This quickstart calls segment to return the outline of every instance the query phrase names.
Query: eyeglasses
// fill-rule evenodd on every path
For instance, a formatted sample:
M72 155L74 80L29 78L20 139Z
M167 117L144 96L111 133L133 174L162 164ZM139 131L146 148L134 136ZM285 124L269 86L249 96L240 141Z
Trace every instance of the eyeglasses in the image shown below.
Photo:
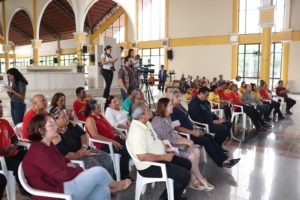
M52 120L48 122L48 126L54 128L58 127L57 126L54 120ZM47 124L46 125L47 127Z

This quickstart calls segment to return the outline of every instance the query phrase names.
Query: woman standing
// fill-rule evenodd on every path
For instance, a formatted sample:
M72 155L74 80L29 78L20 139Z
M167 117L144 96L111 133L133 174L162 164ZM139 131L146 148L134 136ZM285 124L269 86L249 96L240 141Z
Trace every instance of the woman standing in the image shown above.
M112 47L113 46L107 45L104 50L105 51L101 56L101 60L103 67L103 72L102 74L105 80L105 87L103 95L104 99L105 98L109 97L110 89L113 78L113 73L115 70L114 63L119 59L117 58L113 59L111 55Z
M23 121L23 117L26 109L26 106L24 102L25 98L26 89L26 85L28 85L28 83L24 76L22 75L18 69L14 68L10 68L7 72L8 79L9 85L5 87L8 91L8 95L11 99L11 113L13 121L15 125ZM9 84L11 83L12 85Z

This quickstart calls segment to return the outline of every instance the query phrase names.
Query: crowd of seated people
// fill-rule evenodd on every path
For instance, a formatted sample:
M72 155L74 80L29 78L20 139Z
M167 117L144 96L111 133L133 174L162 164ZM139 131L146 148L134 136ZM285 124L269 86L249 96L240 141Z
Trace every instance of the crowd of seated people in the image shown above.
M22 194L28 195L19 182L17 172L21 161L28 184L37 189L68 194L72 195L72 199L100 199L110 199L110 194L127 189L134 181L129 172L130 156L129 151L137 160L165 163L168 177L174 179L174 187L175 199L185 199L181 196L184 189L188 187L198 190L211 191L215 187L207 181L202 174L199 167L201 145L217 166L227 168L231 168L239 162L241 158L232 158L224 147L224 142L230 135L232 125L230 121L232 112L239 111L241 106L245 114L251 119L257 130L267 130L270 126L270 115L274 109L273 115L278 115L279 120L286 119L280 109L280 103L272 99L272 93L268 90L266 82L261 81L260 85L243 83L239 89L233 81L227 82L220 74L219 79L215 78L210 83L204 76L201 80L198 75L194 81L190 75L183 83L184 89L182 93L178 90L169 87L165 88L165 97L158 100L157 109L151 111L145 101L143 93L140 89L133 90L123 102L121 107L116 96L107 96L104 108L105 115L101 115L101 107L97 101L87 94L83 87L78 87L75 91L77 98L73 103L74 112L66 107L66 96L59 92L53 95L49 112L47 110L47 101L44 94L36 94L31 99L32 107L24 116L22 127L22 137L31 141L29 151L18 145L18 139L14 131L7 121L2 118L3 110L0 104L0 156L4 156L9 170L13 171ZM89 138L111 143L115 153L120 154L120 168L122 181L114 181L116 174L108 145L95 142L93 147L89 146ZM160 177L161 173L158 167L134 162L135 166L140 175L148 177ZM287 95L288 91L280 80L276 91L278 96L283 97L287 105L285 114L292 114L291 109L296 102ZM216 104L220 105L220 109L224 109L225 118L215 115L212 110ZM70 160L82 160L86 169L73 165ZM200 126L196 126L197 122L207 124L212 135ZM175 148L170 152L166 145L166 140ZM165 190L159 199L167 199L167 194ZM188 138L181 136L179 132L190 135ZM5 183L4 178L0 190L0 195ZM34 195L33 199L43 199ZM84 123L84 129L78 123Z

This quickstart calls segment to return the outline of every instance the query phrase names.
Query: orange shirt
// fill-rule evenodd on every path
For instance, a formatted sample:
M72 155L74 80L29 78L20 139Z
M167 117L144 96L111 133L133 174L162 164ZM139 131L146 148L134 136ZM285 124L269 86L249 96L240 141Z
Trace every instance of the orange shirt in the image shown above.
M14 136L15 135L14 131L7 120L3 119L0 119L0 149L3 149L7 147L12 145L10 141L10 137ZM18 152L18 150L13 151L10 155L0 154L0 156L13 156L17 154Z

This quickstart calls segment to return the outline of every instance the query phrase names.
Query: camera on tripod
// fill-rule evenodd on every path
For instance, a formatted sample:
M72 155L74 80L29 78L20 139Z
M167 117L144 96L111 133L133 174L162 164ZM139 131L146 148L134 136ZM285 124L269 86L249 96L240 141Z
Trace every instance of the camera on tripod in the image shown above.
M154 69L149 69L155 65L151 64L150 65L150 60L149 58L148 63L147 65L143 65L142 60L140 57L139 62L139 66L137 70L137 71L139 74L148 75L149 72L150 74L154 73Z

